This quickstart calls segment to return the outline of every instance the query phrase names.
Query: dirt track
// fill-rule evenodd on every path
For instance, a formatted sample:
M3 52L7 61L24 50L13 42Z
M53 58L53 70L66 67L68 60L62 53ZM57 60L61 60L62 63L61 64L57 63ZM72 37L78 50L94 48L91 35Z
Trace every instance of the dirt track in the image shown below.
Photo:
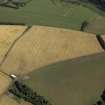
M78 57L83 56L89 55L97 53L103 52L103 51L100 46L95 37L95 35L87 33L84 33L77 31L68 30L60 28L54 28L38 26L33 26L16 44L13 48L12 50L9 54L6 60L2 66L1 69L7 73L13 73L20 74L24 74L36 69L52 63L61 61Z

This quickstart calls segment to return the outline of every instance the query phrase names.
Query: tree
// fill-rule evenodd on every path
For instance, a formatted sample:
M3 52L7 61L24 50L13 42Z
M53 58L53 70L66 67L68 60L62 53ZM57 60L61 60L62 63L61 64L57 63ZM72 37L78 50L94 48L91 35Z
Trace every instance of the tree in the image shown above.
M81 26L80 30L83 31L84 31L88 24L88 22L87 21L83 21L81 25Z
M34 105L51 105L44 97L39 95L26 85L21 82L16 80L13 84L9 90L9 92L13 94L18 97L18 98L23 99L28 102L32 103Z
M105 42L103 38L102 38L100 34L97 34L96 37L99 43L104 50L105 50Z

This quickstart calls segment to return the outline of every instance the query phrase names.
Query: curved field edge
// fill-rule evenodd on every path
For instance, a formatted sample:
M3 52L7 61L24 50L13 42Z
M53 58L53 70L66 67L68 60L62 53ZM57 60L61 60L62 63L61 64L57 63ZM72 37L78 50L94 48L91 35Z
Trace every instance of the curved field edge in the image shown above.
M105 83L105 78L104 74L105 72L104 67L105 57L105 53L97 55L84 57L83 58L75 59L74 61L70 60L66 60L62 62L55 63L41 68L36 70L35 69L30 73L27 74L28 78L29 79L23 81L28 85L35 91L36 91L49 99L50 102L55 105L64 105L64 104L68 105L72 104L73 105L87 105L96 103L103 91L105 86L104 81Z
M56 28L41 26L33 26L14 46L7 57L5 61L1 67L2 70L9 74L13 73L20 74L22 74L21 75L26 73L31 72L31 70L39 68L52 63L75 58L82 56L87 56L89 55L98 53L103 52L103 50L99 44L94 34L80 32L78 31L69 30L61 28Z

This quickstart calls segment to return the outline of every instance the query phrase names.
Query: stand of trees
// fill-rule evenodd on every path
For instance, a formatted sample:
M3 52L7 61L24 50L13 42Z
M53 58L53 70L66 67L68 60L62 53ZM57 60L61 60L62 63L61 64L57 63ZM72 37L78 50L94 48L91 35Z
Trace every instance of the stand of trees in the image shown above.
M13 84L9 90L9 92L13 94L18 97L18 98L23 99L28 102L32 103L34 105L51 105L44 97L39 95L30 88L21 82L16 80Z
M88 0L89 2L93 4L98 8L104 11L105 11L105 0Z

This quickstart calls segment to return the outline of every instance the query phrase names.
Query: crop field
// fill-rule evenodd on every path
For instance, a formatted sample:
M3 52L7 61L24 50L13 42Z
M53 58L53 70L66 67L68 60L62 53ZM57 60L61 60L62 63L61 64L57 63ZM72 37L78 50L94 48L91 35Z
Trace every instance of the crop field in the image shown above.
M61 3L57 1L55 5L54 3L53 5L52 0L32 0L31 2L24 7L19 9L15 9L6 7L0 7L0 14L3 14L1 15L0 16L0 23L10 23L19 24L21 23L31 25L40 25L47 26L60 27L72 29L80 30L81 25L83 21L88 21L89 23L89 25L87 29L85 30L88 32L98 33L102 33L105 34L105 22L100 22L99 23L97 18L101 16L101 21L105 21L104 13L102 13L98 10L97 9L93 9L79 5L69 4ZM99 28L102 27L104 28Z
M102 34L105 40L105 13L97 9L91 5L77 5L64 3L60 3L59 0L55 0L55 2L52 0L33 0L25 6L18 9L0 6L0 72L0 105L30 105L32 104L22 101L24 100L19 100L15 97L7 92L8 89L12 82L9 76L5 75L5 73L10 74L16 74L21 79L35 91L39 94L43 96L47 99L54 105L91 105L95 104L96 100L98 100L100 95L105 87L105 55L103 50L100 46L96 38L95 34ZM88 24L84 31L86 32L80 32L81 26L84 21L88 21Z
M12 73L22 75L22 74L26 74L34 69L36 69L44 66L53 63L66 60L68 59L72 59L77 57L86 56L94 54L103 52L103 50L100 46L94 34L85 33L78 31L69 30L61 28L57 28L38 26L34 26L26 33L22 37L14 46L6 58L4 63L2 64L1 69L7 73L10 74Z

